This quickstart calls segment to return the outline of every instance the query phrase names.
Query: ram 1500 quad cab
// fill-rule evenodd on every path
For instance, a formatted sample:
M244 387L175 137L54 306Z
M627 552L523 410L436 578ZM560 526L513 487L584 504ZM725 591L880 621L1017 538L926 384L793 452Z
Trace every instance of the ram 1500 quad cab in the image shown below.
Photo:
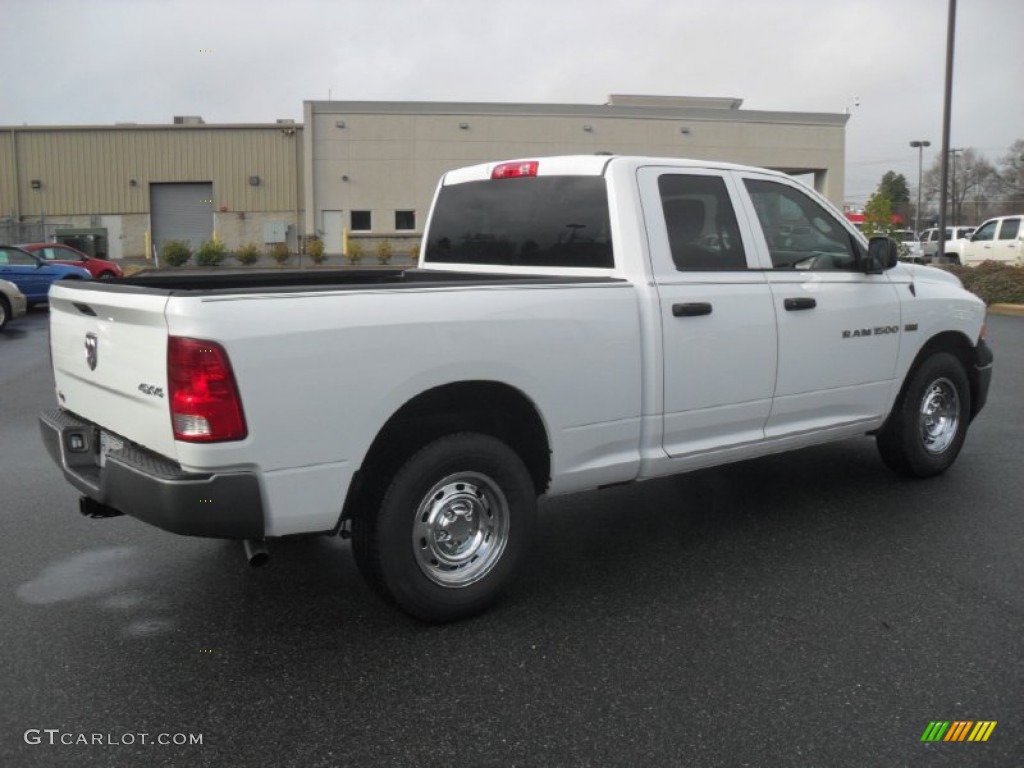
M51 346L57 407L40 415L43 440L68 481L81 492L81 512L97 518L125 514L178 534L243 539L253 560L264 555L265 540L301 534L351 534L358 568L378 592L421 620L444 621L479 613L500 595L531 548L538 498L637 481L863 435L873 435L884 463L902 475L925 477L944 472L959 455L970 423L985 403L993 360L984 340L985 305L942 270L898 262L895 243L882 237L868 242L823 196L781 173L723 163L635 157L569 156L484 164L448 172L438 186L416 268L381 270L147 272L112 283L59 283L50 292Z

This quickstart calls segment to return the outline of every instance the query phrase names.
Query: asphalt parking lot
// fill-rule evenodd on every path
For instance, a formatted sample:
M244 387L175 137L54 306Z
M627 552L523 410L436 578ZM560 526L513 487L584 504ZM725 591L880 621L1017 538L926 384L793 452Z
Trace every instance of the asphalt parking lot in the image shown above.
M35 413L51 404L44 308L0 332L0 681L0 765L597 766L1016 766L1024 759L1024 497L1020 434L1024 418L1024 317L991 317L988 331L997 366L989 404L973 427L959 461L944 477L922 482L900 481L883 467L870 440L862 439L634 486L545 502L536 557L506 602L479 619L442 627L425 627L378 602L358 576L347 543L334 539L289 541L274 548L269 566L250 571L237 543L179 538L126 518L92 522L77 515L76 494L50 462L38 438ZM922 733L933 720L997 721L987 743L921 743Z

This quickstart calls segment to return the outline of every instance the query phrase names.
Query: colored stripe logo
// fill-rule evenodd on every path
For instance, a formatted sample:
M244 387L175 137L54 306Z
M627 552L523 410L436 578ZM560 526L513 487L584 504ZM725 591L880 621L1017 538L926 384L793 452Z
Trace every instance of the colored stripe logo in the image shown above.
M922 742L936 742L943 741L952 742L975 741L979 742L988 741L998 721L931 721L920 738Z

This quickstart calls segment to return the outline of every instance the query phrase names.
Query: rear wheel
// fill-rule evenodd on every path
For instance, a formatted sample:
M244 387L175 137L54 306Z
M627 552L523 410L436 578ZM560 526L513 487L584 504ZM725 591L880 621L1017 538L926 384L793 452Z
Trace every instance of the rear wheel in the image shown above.
M442 437L426 445L403 464L391 481L378 508L359 509L353 518L353 544L357 563L365 578L381 595L415 617L430 622L450 621L477 614L495 602L503 593L527 553L534 532L537 496L529 474L520 457L500 440L484 434L462 433Z
M915 477L927 477L941 474L953 463L962 448L970 418L970 389L963 366L958 358L948 353L936 353L925 359L912 374L906 389L897 401L889 418L876 438L879 451L885 464L899 474Z
M5 327L11 316L11 309L5 296L0 296L0 331Z

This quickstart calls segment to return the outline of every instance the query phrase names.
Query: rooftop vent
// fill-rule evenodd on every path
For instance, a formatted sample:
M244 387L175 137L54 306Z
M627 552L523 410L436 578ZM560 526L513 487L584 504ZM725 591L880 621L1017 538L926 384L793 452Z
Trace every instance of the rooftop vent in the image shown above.
M174 116L173 120L173 124L178 125L201 125L205 124L203 118L200 116Z

